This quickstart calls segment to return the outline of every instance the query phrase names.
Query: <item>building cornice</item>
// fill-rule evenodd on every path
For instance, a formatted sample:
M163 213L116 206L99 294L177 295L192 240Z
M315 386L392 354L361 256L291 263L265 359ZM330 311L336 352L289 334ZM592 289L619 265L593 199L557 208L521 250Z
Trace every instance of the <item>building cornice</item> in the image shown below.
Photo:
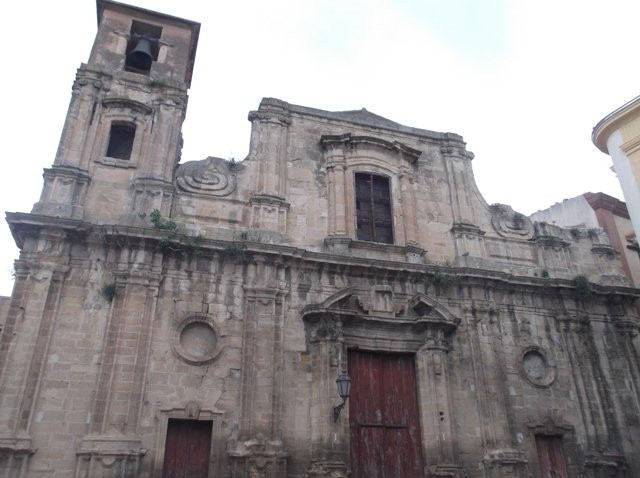
M203 238L197 245L203 253L224 253L232 247L238 251L238 256L248 258L252 256L275 257L278 261L287 260L313 267L321 264L323 268L336 267L342 271L349 270L356 275L364 274L368 276L380 275L388 278L390 274L399 274L403 276L415 276L415 280L430 274L444 273L458 278L466 284L486 287L489 282L517 288L522 287L533 287L548 293L559 293L572 294L576 287L574 279L533 277L474 267L446 266L431 264L423 264L349 256L327 252L318 252L292 246L249 241L231 241ZM149 247L165 238L167 231L144 227L117 225L99 225L79 220L66 219L27 213L6 213L6 218L18 247L22 247L27 236L36 237L41 229L60 229L69 234L82 235L97 234L105 241L116 240L123 243L129 241L142 241ZM591 290L594 295L606 296L610 298L614 296L626 296L635 299L640 298L640 289L624 286L591 283Z
M628 210L625 203L616 198L603 193L593 193L589 192L584 194L583 196L593 210L602 209L607 210L618 216L628 219L630 218Z
M634 117L640 116L640 95L609 114L597 123L592 132L592 141L599 150L607 154L610 154L607 147L607 142L612 133L625 123Z

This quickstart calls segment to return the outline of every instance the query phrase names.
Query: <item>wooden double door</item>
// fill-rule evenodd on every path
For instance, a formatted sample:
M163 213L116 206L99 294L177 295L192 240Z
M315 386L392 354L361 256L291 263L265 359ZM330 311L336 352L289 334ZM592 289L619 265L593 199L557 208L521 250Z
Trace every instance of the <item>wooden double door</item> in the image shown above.
M211 447L212 421L204 421L180 419L169 419L168 424L162 478L208 478Z
M562 445L562 437L558 436L536 435L536 445L538 456L541 478L568 478L567 468Z
M387 354L350 350L348 357L348 370L353 382L349 403L350 425L350 437L352 478L415 478L424 477L414 360L414 356L405 354Z

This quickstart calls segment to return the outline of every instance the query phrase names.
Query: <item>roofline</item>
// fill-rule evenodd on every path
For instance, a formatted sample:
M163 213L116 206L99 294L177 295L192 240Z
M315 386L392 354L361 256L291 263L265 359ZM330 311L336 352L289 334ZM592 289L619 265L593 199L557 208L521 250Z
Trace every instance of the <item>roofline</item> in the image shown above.
M97 17L98 26L102 17L102 13L106 5L114 7L118 9L123 9L136 11L142 14L159 17L166 21L174 23L179 23L187 25L193 29L199 30L200 26L200 23L179 17L170 15L152 10L139 7L111 0L96 0Z
M640 96L638 96L623 105L607 115L595 125L592 131L592 142L599 150L608 155L609 153L607 146L607 141L612 133L621 126L621 123L625 121L630 114L635 113L640 114Z
M269 97L263 97L257 111L263 111L267 109L275 107L279 110L289 114L293 113L303 116L320 118L368 127L383 130L402 133L438 142L447 141L461 144L466 147L466 143L461 135L450 132L438 132L414 127L406 126L373 113L372 114L390 122L395 126L375 124L359 119L348 119L340 115L345 111L330 111L299 105L289 103L280 99ZM249 112L250 117L253 112Z

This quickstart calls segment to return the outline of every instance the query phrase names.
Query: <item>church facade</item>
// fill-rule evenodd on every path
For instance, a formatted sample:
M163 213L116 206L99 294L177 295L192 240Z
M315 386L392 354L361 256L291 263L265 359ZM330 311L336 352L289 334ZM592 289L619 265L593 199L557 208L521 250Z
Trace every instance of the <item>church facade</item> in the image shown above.
M98 32L89 60L79 68L54 165L45 170L42 195L30 213L7 213L7 220L21 252L16 264L16 280L0 342L0 475L10 477L232 477L236 478L507 477L631 477L640 475L640 386L638 290L632 288L604 231L534 222L504 205L487 205L474 183L471 154L460 136L403 126L364 110L329 112L266 97L249 117L252 127L249 156L240 163L216 158L180 163L181 131L200 27L197 23L105 0L98 0ZM341 398L336 385L350 380L350 396Z

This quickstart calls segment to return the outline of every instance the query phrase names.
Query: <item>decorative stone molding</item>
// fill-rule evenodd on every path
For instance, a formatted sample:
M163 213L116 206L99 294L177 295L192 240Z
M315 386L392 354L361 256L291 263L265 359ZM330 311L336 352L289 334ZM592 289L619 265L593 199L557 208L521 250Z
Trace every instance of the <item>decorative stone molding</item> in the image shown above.
M491 221L494 228L497 233L504 237L527 240L533 238L533 226L530 220L522 214L514 211L510 206L502 204L492 204L490 208L492 215Z
M526 475L528 462L526 455L523 451L509 448L488 450L483 459L483 464L487 473L490 478L524 478Z
M223 197L228 195L235 191L237 182L236 173L245 166L236 163L232 167L229 162L221 158L209 157L200 161L190 161L183 164L179 165L176 171L176 183L181 190L192 193Z
M622 478L627 476L627 471L628 467L624 456L620 454L612 452L589 452L585 454L585 468L595 477L601 477Z
M153 112L152 108L145 104L125 97L109 97L103 99L102 103L105 108L122 113L149 115Z
M405 254L408 262L412 263L417 264L423 263L424 256L426 255L427 251L419 246L418 244L414 243L408 243L405 247Z
M340 461L317 461L311 463L304 476L306 478L348 478L348 472L346 464Z
M472 152L465 150L464 143L460 145L454 145L448 144L440 146L440 150L443 156L448 157L458 157L464 159L473 160L475 156Z
M78 459L74 476L80 478L92 478L96 476L107 476L115 478L133 478L138 476L141 459L146 455L147 450L141 447L141 439L119 435L105 435L93 436L89 435L84 437L76 453Z
M283 443L278 440L268 440L259 432L255 437L249 440L235 443L235 445L228 453L230 460L231 478L266 478L286 476L287 460L289 455L285 450Z
M148 226L148 219L139 217L142 212L148 214L157 209L164 215L169 215L171 207L171 202L174 192L174 188L172 184L159 179L149 178L137 178L131 182L131 196L132 205L130 214L134 224L138 224L144 226Z
M354 150L359 148L364 149L368 149L372 148L386 150L395 153L412 164L419 160L422 152L397 141L390 142L378 137L352 135L350 132L342 135L325 135L321 136L320 143L323 149L328 150L336 148Z
M428 476L432 477L453 478L465 478L466 475L461 465L453 464L439 464L428 467Z
M44 183L43 190L40 201L34 205L32 212L37 214L41 214L59 217L65 217L77 219L82 219L84 211L84 204L87 188L92 180L87 171L73 166L62 165L56 166L55 164L52 168L44 169Z
M254 194L249 201L250 209L250 224L252 228L276 232L283 232L283 241L286 236L287 226L287 215L291 205L283 198L268 194Z
M534 234L533 238L535 242L544 247L561 248L569 248L570 243L565 240L563 234L563 229L559 227L542 222L536 222L533 224L534 230Z
M37 450L32 447L32 440L30 436L25 435L17 436L12 434L10 435L0 435L0 476L7 477L21 477L25 476L28 461L30 456L34 454Z
M344 236L330 236L325 238L324 243L328 250L334 253L340 254L344 254L349 253L350 245L353 240L351 238Z
M451 231L454 235L461 236L481 237L485 235L485 232L481 230L478 226L468 223L456 223L452 225Z
M272 122L287 127L291 124L290 110L289 105L287 102L274 98L263 98L257 111L251 111L248 116L248 120L252 122L257 121Z

